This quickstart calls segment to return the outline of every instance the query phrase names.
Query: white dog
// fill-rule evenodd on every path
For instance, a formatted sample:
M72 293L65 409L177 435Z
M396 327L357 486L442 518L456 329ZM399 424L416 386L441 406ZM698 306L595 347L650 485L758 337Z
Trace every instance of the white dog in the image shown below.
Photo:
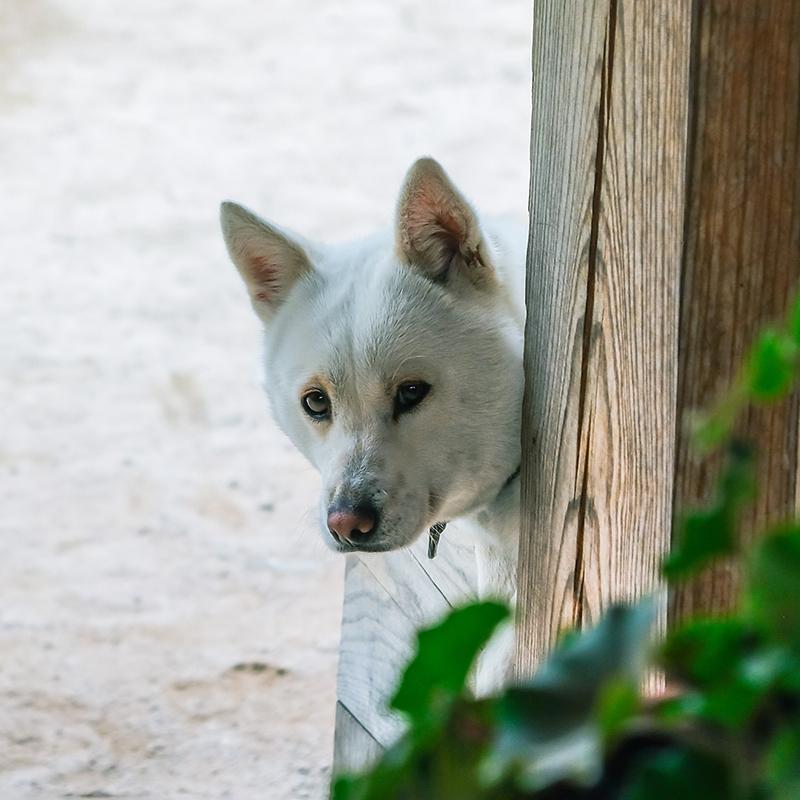
M278 423L322 475L321 531L326 544L340 553L402 549L433 527L429 553L434 554L442 522L465 517L477 529L478 593L514 598L519 516L520 427L523 369L525 231L512 225L483 223L435 160L423 157L411 167L399 196L394 229L345 246L322 246L297 237L231 202L221 205L221 222L227 248L247 287L254 308L265 327L267 388Z

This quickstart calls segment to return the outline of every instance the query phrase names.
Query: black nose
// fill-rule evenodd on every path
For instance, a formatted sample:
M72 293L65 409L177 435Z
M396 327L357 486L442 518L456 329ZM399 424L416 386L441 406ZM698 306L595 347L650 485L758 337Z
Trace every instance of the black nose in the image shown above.
M328 529L336 540L354 545L363 543L370 539L377 527L378 521L378 512L372 505L360 505L353 507L345 505L336 505L329 509L327 520Z

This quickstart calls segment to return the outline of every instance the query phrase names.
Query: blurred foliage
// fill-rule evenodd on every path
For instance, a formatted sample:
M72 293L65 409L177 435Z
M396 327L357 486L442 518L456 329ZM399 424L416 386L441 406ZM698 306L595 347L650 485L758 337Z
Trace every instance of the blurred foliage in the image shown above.
M468 688L468 676L477 656L509 612L497 603L478 603L456 610L436 626L419 634L417 654L406 670L391 705L409 721L404 736L365 774L338 776L333 787L333 800L579 800L795 800L800 798L800 522L788 522L764 534L750 552L740 552L738 516L755 491L752 448L731 439L738 415L747 404L775 403L795 386L800 372L800 300L783 327L766 329L757 339L730 393L695 427L696 446L703 451L726 444L727 459L715 497L707 506L690 512L678 521L677 544L662 566L668 582L687 579L721 557L737 559L746 578L737 612L724 618L698 618L681 625L656 645L651 640L654 601L610 608L595 628L566 635L536 675L489 698L475 699ZM663 671L671 691L654 699L642 694L643 677L655 667Z
M732 387L710 412L699 415L695 421L693 435L695 447L701 452L707 452L731 438L734 425L739 414L748 403L767 404L783 399L796 382L800 368L800 295L792 305L787 321L780 327L769 327L762 331L752 346Z

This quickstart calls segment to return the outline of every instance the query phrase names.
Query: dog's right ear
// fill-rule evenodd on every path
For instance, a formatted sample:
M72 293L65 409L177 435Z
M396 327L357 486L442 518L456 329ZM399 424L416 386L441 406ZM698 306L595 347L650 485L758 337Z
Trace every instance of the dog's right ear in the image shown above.
M469 203L454 185L441 166L432 158L425 157L416 161L409 170L399 198L396 216L396 249L402 261L413 267L434 282L445 284L466 282L479 289L490 289L498 285L488 243L484 238L477 216Z
M223 235L230 257L245 282L254 310L263 321L267 322L298 279L311 272L312 268L309 258L301 245L289 238L286 234L238 204L223 201L220 210L220 218Z

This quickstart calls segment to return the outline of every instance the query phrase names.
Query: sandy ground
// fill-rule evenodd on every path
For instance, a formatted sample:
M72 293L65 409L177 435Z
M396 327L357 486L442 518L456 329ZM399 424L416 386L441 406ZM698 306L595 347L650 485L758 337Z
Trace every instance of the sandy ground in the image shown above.
M0 6L0 652L0 800L80 797L285 799L325 797L330 763L343 562L325 550L314 527L317 478L270 421L259 387L257 325L217 234L217 202L232 197L312 236L339 240L387 222L402 173L417 154L436 154L487 212L524 212L527 183L529 0L337 0L116 0L4 0Z

